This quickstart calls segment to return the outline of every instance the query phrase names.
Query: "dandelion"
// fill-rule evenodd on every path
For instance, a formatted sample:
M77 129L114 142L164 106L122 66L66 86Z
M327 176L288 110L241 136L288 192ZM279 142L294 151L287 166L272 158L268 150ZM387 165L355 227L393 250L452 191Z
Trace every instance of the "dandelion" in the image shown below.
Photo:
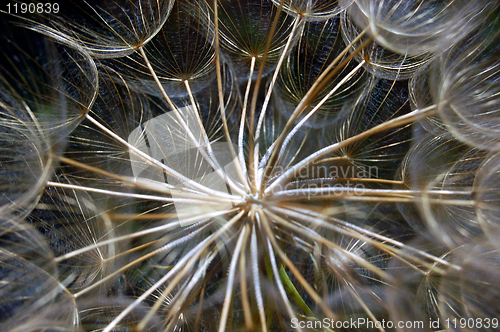
M0 251L5 268L0 271L6 307L0 311L7 328L28 329L32 323L26 315L43 318L43 326L71 330L208 331L371 330L386 331L403 326L382 326L382 322L425 321L425 331L465 328L443 324L473 320L476 328L495 329L498 267L496 117L496 7L484 1L460 7L456 0L437 5L431 1L331 1L198 0L91 3L67 3L57 16L7 17L10 25L42 40L49 56L38 58L8 39L4 43L17 46L25 61L3 54L14 69L2 66L2 82L21 89L6 89L2 95L2 149L15 161L0 179L11 202L1 203L6 215ZM36 85L36 75L22 73L29 59L44 73L43 90L21 88ZM37 158L14 149L12 141L39 147ZM352 328L325 324L354 319L368 324ZM16 279L32 283L25 296ZM26 184L23 173L35 179ZM39 245L30 250L33 237Z

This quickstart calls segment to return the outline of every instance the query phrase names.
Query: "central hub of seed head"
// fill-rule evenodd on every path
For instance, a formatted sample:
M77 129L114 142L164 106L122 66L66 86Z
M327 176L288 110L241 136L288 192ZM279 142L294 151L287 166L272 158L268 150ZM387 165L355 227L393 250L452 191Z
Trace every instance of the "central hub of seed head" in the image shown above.
M260 205L262 204L261 200L258 199L258 196L250 193L244 196L244 200L247 205Z

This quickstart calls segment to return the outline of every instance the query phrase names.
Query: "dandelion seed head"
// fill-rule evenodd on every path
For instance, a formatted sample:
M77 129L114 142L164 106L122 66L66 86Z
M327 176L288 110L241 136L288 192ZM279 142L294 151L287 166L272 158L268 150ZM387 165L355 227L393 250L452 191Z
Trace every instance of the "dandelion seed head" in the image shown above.
M0 164L1 210L0 241L0 293L9 300L0 303L0 317L6 317L6 328L30 329L36 316L42 324L63 330L204 331L304 331L314 324L362 318L364 322L473 320L497 317L498 225L496 49L497 7L489 2L380 1L212 0L170 1L68 2L58 15L32 15L27 18L2 12L9 36L1 41L17 54L3 54L0 63L0 149L5 152ZM39 56L12 31L13 24L35 37L43 54ZM17 280L29 282L29 289L23 289ZM443 329L442 325L423 328L431 331Z

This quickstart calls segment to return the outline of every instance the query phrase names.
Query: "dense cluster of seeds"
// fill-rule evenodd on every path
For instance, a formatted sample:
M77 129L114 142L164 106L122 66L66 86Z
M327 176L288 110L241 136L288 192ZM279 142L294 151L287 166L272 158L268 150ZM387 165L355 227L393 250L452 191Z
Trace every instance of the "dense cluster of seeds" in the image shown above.
M0 331L445 331L496 331L500 314L500 7L495 1L423 0L77 0L60 3L57 12L0 11ZM351 320L359 324L334 324Z

